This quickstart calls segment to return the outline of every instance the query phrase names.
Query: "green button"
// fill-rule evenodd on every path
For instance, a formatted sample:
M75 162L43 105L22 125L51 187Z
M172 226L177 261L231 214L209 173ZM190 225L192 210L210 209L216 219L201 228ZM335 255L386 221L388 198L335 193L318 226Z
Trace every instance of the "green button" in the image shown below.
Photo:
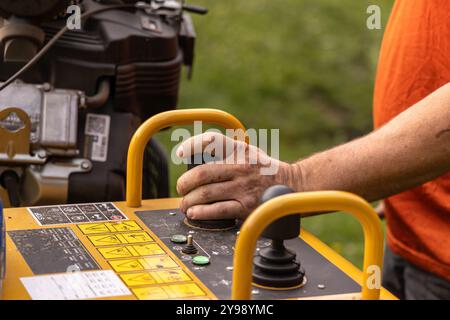
M187 242L187 237L185 235L181 235L177 234L178 235L174 235L171 237L171 241L175 243L182 244Z
M208 257L204 256L195 256L192 261L195 265L206 265L210 263L210 259Z

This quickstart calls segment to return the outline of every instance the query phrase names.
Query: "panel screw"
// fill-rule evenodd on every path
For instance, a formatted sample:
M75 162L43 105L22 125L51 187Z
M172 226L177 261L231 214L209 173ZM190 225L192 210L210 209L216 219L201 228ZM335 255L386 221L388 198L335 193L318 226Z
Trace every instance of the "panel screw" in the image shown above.
M81 164L81 168L84 170L86 170L90 169L91 165L89 161L83 161Z
M38 157L42 159L46 158L46 154L45 150L40 150L37 155L38 155Z

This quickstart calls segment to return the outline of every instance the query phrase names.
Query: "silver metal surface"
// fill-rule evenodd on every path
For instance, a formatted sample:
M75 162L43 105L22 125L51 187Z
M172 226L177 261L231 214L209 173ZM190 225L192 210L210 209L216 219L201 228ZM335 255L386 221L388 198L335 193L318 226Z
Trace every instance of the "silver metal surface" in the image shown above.
M79 91L71 90L52 89L48 84L38 85L27 84L19 82L15 82L0 92L0 111L10 108L17 108L25 111L28 115L31 123L30 130L30 143L32 146L32 150L43 148L65 149L76 149L77 135L78 110L82 94ZM2 125L2 119L0 119L0 125Z
M89 172L92 167L92 163L87 159L68 159L64 160L51 160L43 166L35 165L30 166L25 169L21 193L22 197L22 205L26 206L37 205L44 205L67 202L68 186L70 174L75 173ZM85 166L86 163L90 165Z
M82 92L74 90L53 89L50 84L33 85L17 81L0 92L0 176L5 169L17 171L21 182L20 188L21 206L28 206L62 203L67 202L69 178L72 173L88 172L92 170L92 164L88 159L76 158L79 154L77 144L78 110L83 101L84 96ZM0 194L5 197L5 190L0 186Z

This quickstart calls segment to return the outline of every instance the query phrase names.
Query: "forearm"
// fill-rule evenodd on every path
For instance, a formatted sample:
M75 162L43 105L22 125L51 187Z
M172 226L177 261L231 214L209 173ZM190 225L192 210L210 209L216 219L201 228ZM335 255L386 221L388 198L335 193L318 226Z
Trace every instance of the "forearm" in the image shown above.
M380 129L366 136L310 157L293 164L287 178L287 183L299 191L334 190L343 190L355 193L371 201L383 198L421 184L450 171L450 85L446 85L412 107L406 110Z

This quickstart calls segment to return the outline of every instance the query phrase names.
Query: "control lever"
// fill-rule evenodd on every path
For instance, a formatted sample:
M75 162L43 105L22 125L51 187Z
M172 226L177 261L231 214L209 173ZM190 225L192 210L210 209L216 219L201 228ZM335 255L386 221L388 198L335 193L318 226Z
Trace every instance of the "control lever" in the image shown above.
M277 220L271 224L263 231L262 236L271 240L271 246L261 249L254 259L253 282L257 285L268 288L279 289L292 289L300 287L306 282L305 271L301 266L301 264L296 258L296 254L285 247L284 241L298 237L300 230L300 215L290 215ZM261 203L266 202L276 197L295 192L287 186L281 185L277 185L269 188L265 191L261 199Z
M196 228L211 230L220 231L227 230L231 229L236 226L236 219L227 219L205 220L194 220L186 217L185 223L190 226ZM195 154L191 156L190 162L187 166L187 169L190 170L200 165L206 164L207 162L211 162L212 156L208 155L199 154Z

